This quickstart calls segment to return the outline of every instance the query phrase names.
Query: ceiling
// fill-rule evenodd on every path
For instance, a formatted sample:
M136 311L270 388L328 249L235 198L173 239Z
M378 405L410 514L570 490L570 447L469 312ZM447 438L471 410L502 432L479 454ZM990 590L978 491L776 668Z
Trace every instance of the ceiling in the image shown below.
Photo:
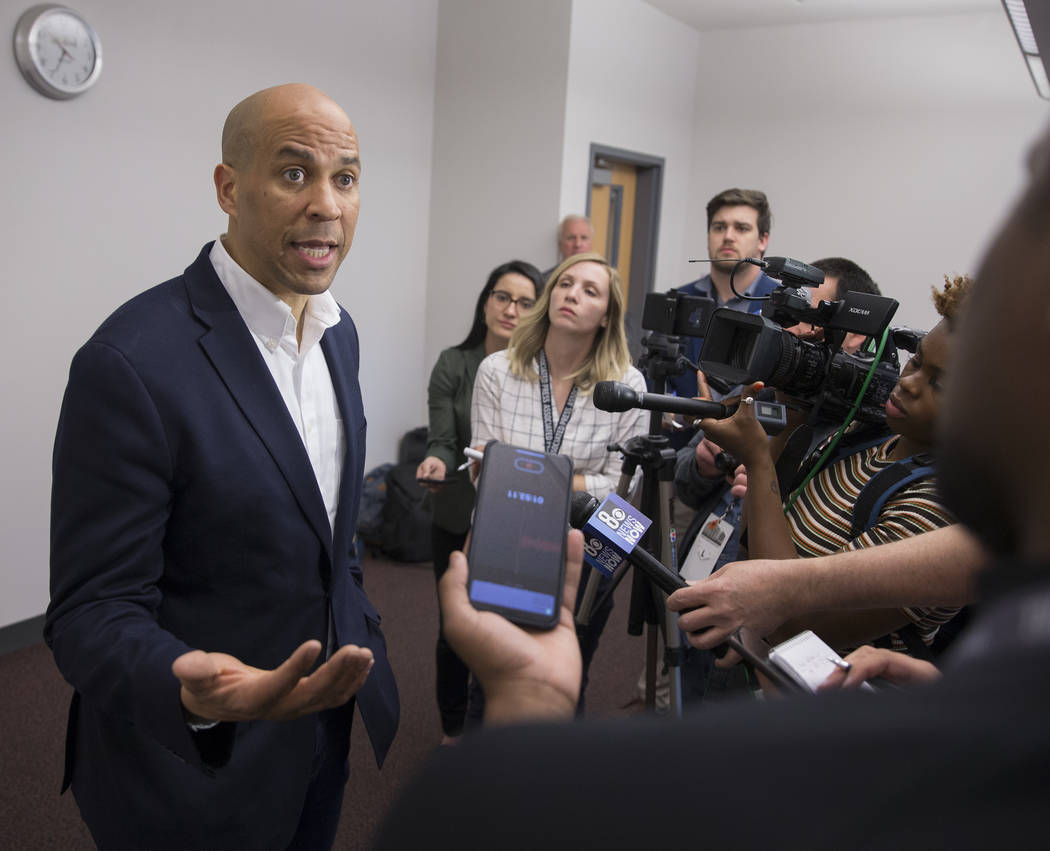
M649 4L699 31L706 31L867 19L997 11L1005 15L1000 0L646 0Z

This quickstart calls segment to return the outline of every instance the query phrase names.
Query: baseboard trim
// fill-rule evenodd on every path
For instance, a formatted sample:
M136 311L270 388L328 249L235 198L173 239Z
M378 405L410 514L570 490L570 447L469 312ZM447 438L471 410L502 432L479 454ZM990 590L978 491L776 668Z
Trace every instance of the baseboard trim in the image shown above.
M41 642L45 616L41 615L8 625L0 628L0 653L5 653L20 649Z

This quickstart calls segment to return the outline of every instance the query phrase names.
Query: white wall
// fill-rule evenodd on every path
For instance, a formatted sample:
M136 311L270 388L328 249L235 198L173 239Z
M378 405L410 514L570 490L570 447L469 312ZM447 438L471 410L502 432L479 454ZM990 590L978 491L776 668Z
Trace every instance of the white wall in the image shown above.
M689 225L697 249L704 248L705 202L723 188L736 185L766 190L775 215L768 253L810 260L829 255L849 256L868 270L886 294L902 302L894 322L929 328L936 320L928 289L942 282L942 273L975 272L983 246L1023 181L1023 153L1048 116L1047 103L1037 97L1002 9L989 13L754 29L704 34L701 39L696 131Z
M587 203L590 143L595 143L665 158L655 280L658 290L687 281L684 259L690 257L684 224L689 204L689 180L693 165L697 67L700 38L698 32L644 3L633 0L574 0L561 182L561 214L583 212ZM556 259L552 245L550 260Z
M971 271L994 222L1022 183L1022 152L1046 119L1002 13L697 33L639 0L384 0L302 0L294 6L249 0L168 4L84 0L78 4L103 37L106 64L99 85L82 98L60 104L30 91L10 60L0 74L0 106L8 120L0 140L7 178L0 202L0 226L8 241L2 283L7 309L9 367L0 376L5 477L0 493L0 627L39 614L47 604L49 462L55 424L70 357L103 318L130 295L181 270L224 225L210 185L222 121L231 104L257 88L293 79L315 83L345 106L360 134L364 163L362 212L353 249L332 290L356 318L362 336L362 380L370 426L368 467L393 457L400 433L425 421L425 381L438 350L461 339L486 272L512 255L549 264L557 218L585 207L588 147L594 142L666 158L656 285L667 287L698 276L685 260L704 252L704 203L731 184L765 188L775 205L771 251L805 259L840 253L858 260L903 305L898 319L921 326L933 321L927 290L946 271ZM0 0L0 26L11 32L26 3Z
M354 246L332 290L360 327L363 353L362 384L370 423L369 462L391 458L399 434L416 420L426 378L421 374L425 289L437 3L433 0L342 1L300 0L295 4L241 0L130 3L82 0L74 5L93 22L103 41L104 69L96 88L69 103L46 100L27 86L9 57L0 70L0 100L5 120L0 146L6 177L0 199L0 226L6 245L2 284L6 310L7 368L0 373L4 483L0 491L0 627L42 613L48 600L48 523L51 446L71 355L108 313L134 293L180 272L226 224L214 200L211 172L219 157L219 136L227 110L242 97L265 86L297 79L318 85L346 108L359 132L363 155L362 210ZM11 33L27 2L0 0L0 31Z
M515 257L544 267L553 261L568 60L570 0L485 0L441 0L438 28L429 267L426 334L426 374L442 349L460 342L469 330L478 294L492 268ZM419 424L426 421L425 399L420 399Z

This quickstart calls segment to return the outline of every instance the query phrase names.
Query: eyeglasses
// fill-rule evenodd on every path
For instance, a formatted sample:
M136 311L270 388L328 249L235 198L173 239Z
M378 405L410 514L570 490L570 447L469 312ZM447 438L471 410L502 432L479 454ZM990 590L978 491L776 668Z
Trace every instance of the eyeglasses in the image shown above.
M523 311L527 311L534 307L536 302L535 299L524 297L514 299L506 291L501 291L493 290L489 295L499 306L504 308L511 304L518 305L519 309Z

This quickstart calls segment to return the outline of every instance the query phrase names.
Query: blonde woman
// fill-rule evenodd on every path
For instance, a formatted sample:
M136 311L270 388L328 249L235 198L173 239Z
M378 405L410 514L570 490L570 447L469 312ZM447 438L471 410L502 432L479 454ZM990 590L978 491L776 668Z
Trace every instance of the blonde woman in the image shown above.
M642 374L631 365L624 327L624 295L619 275L600 254L590 252L569 257L553 271L535 307L519 320L507 350L490 355L479 365L471 409L472 446L479 447L494 439L526 448L570 456L575 466L574 490L586 491L601 499L614 489L621 470L621 455L607 451L609 443L622 443L647 431L647 415L639 409L616 413L595 409L591 393L597 381L619 380L644 393L646 387ZM601 610L593 612L588 626L579 630L584 666L584 685L588 666L612 607L611 596Z

